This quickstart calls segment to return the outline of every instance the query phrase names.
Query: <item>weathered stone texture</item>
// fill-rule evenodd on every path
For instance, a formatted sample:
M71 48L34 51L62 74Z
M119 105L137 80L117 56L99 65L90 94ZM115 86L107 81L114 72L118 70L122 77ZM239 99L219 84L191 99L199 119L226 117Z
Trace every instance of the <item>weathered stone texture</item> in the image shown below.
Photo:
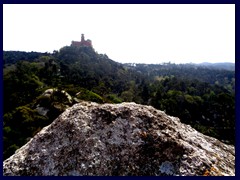
M3 163L3 175L7 176L12 175L72 175L76 176L83 175L151 175L155 176L162 175L178 175L182 176L197 175L235 175L235 147L223 143L214 138L201 134L191 127L180 122L178 118L169 116L164 113L149 106L140 105L133 103L111 104L100 104L87 102L83 102L70 107L63 113L51 124L44 128L25 145Z

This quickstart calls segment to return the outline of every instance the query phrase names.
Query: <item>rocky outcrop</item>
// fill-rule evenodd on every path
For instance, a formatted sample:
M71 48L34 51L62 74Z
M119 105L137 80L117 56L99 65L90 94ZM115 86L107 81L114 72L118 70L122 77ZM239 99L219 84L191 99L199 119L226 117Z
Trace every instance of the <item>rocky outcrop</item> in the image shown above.
M224 144L216 139L203 135L188 125L182 124L178 118L169 116L164 113L149 106L140 105L133 103L111 104L100 104L87 102L83 102L70 107L63 113L51 124L44 128L12 156L3 162L3 173L5 176L14 175L76 175L151 175L155 176L162 175L178 175L182 176L197 175L208 175L212 176L235 175L235 150L233 146Z
M44 91L44 93L40 96L39 96L35 105L35 109L40 115L45 116L51 118L53 117L54 118L56 117L69 107L72 106L73 103L75 103L74 100L66 91L57 89L48 89Z

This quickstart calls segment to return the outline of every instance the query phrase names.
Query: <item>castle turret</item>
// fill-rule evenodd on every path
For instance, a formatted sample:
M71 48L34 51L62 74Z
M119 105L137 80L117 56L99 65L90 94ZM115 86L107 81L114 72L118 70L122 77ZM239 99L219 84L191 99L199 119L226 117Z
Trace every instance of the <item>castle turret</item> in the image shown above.
M85 42L84 34L81 34L81 42Z

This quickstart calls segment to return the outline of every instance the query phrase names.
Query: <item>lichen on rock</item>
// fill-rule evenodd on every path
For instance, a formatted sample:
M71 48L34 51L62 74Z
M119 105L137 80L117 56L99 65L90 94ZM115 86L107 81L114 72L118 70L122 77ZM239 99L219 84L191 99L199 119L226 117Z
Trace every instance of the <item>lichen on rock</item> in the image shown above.
M116 175L120 176L131 175L135 175L139 176L146 175L158 176L165 175L175 176L210 175L217 176L228 175L232 176L235 175L235 150L234 146L224 144L216 139L202 134L198 132L190 126L181 123L179 119L175 117L168 116L164 112L157 110L150 106L146 106L133 103L109 104L100 104L89 102L81 102L67 109L56 119L48 126L44 128L12 156L3 162L3 175L6 176L12 175L16 176L27 175L31 176L36 175L40 176L53 175L59 176L68 175L78 176L85 175L103 175L107 176Z

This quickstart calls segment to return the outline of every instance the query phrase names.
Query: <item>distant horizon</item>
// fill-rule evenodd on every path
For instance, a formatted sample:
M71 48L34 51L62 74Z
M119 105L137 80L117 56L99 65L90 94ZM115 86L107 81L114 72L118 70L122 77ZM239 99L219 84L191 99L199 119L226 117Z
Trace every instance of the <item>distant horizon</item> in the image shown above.
M144 62L146 63L136 62L119 62L113 59L111 59L110 57L108 58L116 62L124 64L153 64L155 65L168 63L177 64L202 64L206 63L211 64L223 64L228 63L235 64L235 60L234 62L209 62L204 61L196 63L192 62L176 63L175 63L171 61L163 61L159 63L150 63ZM34 51L30 51L14 50L2 50L5 51L14 51L25 52L29 53L33 52L40 53L48 53L52 54L54 52L44 52ZM99 52L97 52L100 54L103 54ZM58 50L53 50L56 51L60 51ZM107 53L106 55L108 56Z
M51 53L55 50L59 51L62 47L71 45L71 41L80 41L82 32L86 39L91 39L96 52L107 55L111 59L120 63L157 64L165 63L169 62L177 64L182 64L193 63L197 64L205 62L212 63L235 63L235 4L157 4L153 5L149 4L122 4L118 5L110 4L80 4L76 5L46 4L37 5L23 4L3 4L3 47L4 51L46 52Z

